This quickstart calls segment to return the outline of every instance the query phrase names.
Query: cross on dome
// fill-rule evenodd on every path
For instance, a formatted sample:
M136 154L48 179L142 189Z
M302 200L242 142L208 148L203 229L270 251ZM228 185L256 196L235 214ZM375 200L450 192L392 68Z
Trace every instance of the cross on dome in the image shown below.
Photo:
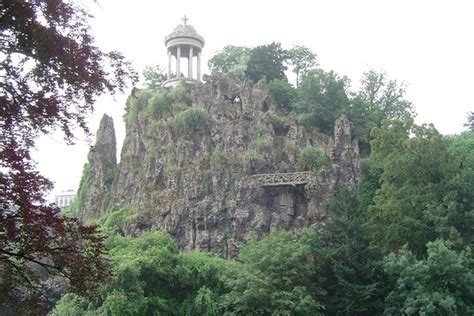
M182 19L184 23L184 27L185 26L187 25L187 21L189 20L186 16L185 14L184 17Z

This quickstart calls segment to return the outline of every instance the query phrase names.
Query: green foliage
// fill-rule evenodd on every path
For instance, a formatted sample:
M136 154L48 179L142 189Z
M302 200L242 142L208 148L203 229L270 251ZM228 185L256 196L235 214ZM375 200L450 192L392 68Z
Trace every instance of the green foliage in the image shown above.
M393 289L386 298L385 314L392 315L474 315L474 282L473 259L470 247L458 252L454 250L449 242L438 239L427 244L427 258L417 259L415 255L405 247L397 254L391 254L385 258L385 268L394 282Z
M472 135L464 135L452 138L443 137L431 126L415 126L410 121L387 121L382 124L382 128L373 130L372 152L371 157L374 164L380 165L383 169L380 179L380 187L373 198L374 204L369 207L370 220L375 224L374 238L384 245L386 251L396 250L405 244L417 255L425 254L425 244L438 238L448 239L459 244L468 244L472 242L474 219L473 212L474 194L465 188L474 187L473 158Z
M287 121L288 117L286 116L282 116L272 111L269 111L265 113L266 117L270 120L273 126L279 127L283 127Z
M126 111L125 118L127 122L132 123L137 122L139 117L139 113L148 107L149 99L153 96L153 92L149 90L138 90L128 98L126 104Z
M109 236L107 244L114 271L112 279L102 287L101 295L92 301L75 296L67 295L59 302L54 311L54 315L116 315L219 315L219 297L225 289L224 280L224 275L233 275L227 271L232 270L233 264L222 259L201 253L190 253L180 254L175 243L169 235L157 231L146 232L135 238L121 236L113 233Z
M286 81L287 80L285 72L287 68L284 64L287 58L286 51L282 48L280 43L274 42L270 44L256 47L251 50L245 74L248 79L255 83L262 79L266 79L267 81L271 81L277 79Z
M51 314L53 316L75 316L92 315L86 311L88 304L87 300L77 295L72 293L68 293L63 296L56 304Z
M370 235L371 228L367 223L365 212L360 209L356 194L343 187L332 199L328 206L328 219L323 223L318 223L312 228L307 230L303 238L310 247L312 255L320 262L325 263L317 267L320 278L320 285L326 290L320 301L325 305L327 313L331 315L355 315L359 314L372 315L380 314L383 308L383 302L385 291L380 282L383 276L381 262L382 256L380 251L371 244Z
M88 163L84 164L78 191L76 196L73 202L70 206L70 211L74 213L78 213L78 212L83 205L85 196L89 188L90 182L90 167Z
M206 126L207 120L207 113L202 109L198 107L191 107L187 109L176 115L173 121L175 128L184 132L185 133L190 134L199 130L201 130Z
M358 199L360 206L361 210L368 210L369 207L374 204L373 200L375 195L377 191L380 187L380 177L383 172L383 168L380 163L376 163L371 160L367 158L361 161L362 173L362 179L359 184L358 189Z
M316 59L316 55L309 48L298 45L294 45L288 52L288 56L289 64L293 66L293 71L296 75L296 86L299 86L300 79L300 75L304 75L307 71L316 66L317 66Z
M78 217L79 213L79 210L76 208L72 208L72 207L73 204L68 207L65 207L61 208L60 215L66 217L72 217L70 218Z
M212 184L212 179L210 174L208 171L204 171L202 174L202 190L206 195L210 193L211 188Z
M278 172L284 173L293 171L291 167L284 161L280 161L282 162L278 163L277 168Z
M352 132L359 140L359 145L362 151L362 155L370 152L369 142L371 138L370 134L373 128L380 128L384 120L398 120L402 121L411 119L415 114L411 103L405 99L406 89L404 85L399 83L395 80L389 80L384 72L378 73L371 70L364 73L361 83L361 87L359 91L352 100L350 106L346 108L345 113L349 118L352 123Z
M302 171L311 171L317 173L321 167L327 163L327 158L323 152L319 149L309 145L302 149L299 153L297 159L298 169Z
M298 91L298 101L295 105L296 112L300 114L302 123L306 126L318 129L325 133L333 133L335 120L342 114L349 105L349 99L347 94L347 90L349 85L349 80L345 77L340 78L333 72L325 72L320 69L308 71L300 84Z
M222 296L222 304L226 315L319 315L323 310L317 299L318 288L314 278L311 261L308 256L308 247L298 241L300 240L290 232L282 231L270 235L262 241L251 240L241 251L240 256L241 264L227 282L231 290Z
M208 61L208 65L211 73L231 73L243 76L247 68L247 64L250 57L250 49L245 47L241 47L229 45L223 48L222 50L217 53Z
M265 161L265 157L260 153L259 153L254 149L250 149L246 151L245 151L243 155L243 165L248 174L255 174L259 168Z
M185 82L181 82L179 85L170 90L162 89L155 90L153 89L148 89L138 90L128 98L126 105L126 112L125 117L126 121L130 123L137 122L140 117L145 117L151 122L161 119L166 114L172 117L174 111L177 107L179 105L186 107L192 104L190 97L186 92Z
M174 115L172 113L173 104L175 101L172 96L168 91L163 90L153 95L148 101L147 108L146 107L147 112L147 116L154 119L154 120L162 118L165 113L169 114L170 116Z
M107 213L99 219L99 223L105 232L119 232L123 231L124 227L132 223L136 223L138 217L146 215L147 211L146 209L139 208L138 206L129 206L120 208L120 209L113 211Z
M220 150L216 148L212 151L211 156L210 162L212 170L220 170L224 168L226 164L227 160L227 158L225 154Z
M404 84L400 84L395 80L389 80L384 72L378 73L373 70L364 73L363 79L361 81L361 88L358 96L366 103L369 120L371 127L380 127L384 119L385 120L400 120L407 116L412 117L414 114L412 104L404 98L406 93L406 88Z
M268 137L264 136L259 136L259 137L255 139L251 142L250 147L251 149L255 150L255 152L259 154L263 154L270 151L272 147L271 141Z
M269 87L269 93L281 107L288 109L290 109L293 103L297 97L297 93L295 89L287 82L283 80L275 79L270 82Z
M145 85L147 89L154 90L158 90L161 86L162 83L167 80L167 76L164 72L158 65L153 65L155 66L146 66L144 70L143 71L143 76L145 79Z
M162 90L155 92L152 96L148 101L147 109L146 114L151 120L157 120L163 118L165 114L173 117L173 111L177 104L181 104L183 106L191 106L191 101L189 96L186 92L185 83L180 83L179 85L170 90Z
M168 161L166 165L164 171L166 176L170 176L176 174L179 170L179 168L175 161Z
M467 114L467 122L463 125L466 127L471 131L474 131L474 111L473 113L472 111Z

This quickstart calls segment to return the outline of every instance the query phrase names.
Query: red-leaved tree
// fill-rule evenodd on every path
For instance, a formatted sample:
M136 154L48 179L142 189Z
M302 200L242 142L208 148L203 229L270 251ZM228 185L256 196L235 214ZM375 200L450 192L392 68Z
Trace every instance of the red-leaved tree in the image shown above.
M128 84L137 81L137 75L119 52L104 52L95 46L93 38L89 33L88 20L90 16L83 8L68 0L1 0L0 5L0 236L0 314L42 313L48 309L51 302L49 284L53 275L63 278L70 290L82 295L90 295L109 274L108 264L104 257L103 238L94 226L84 226L75 219L60 217L58 208L45 202L45 193L52 188L52 184L37 172L30 153L38 136L58 128L63 131L67 142L72 143L74 139L73 131L77 126L89 134L86 119L92 110L95 99L101 94L122 91Z

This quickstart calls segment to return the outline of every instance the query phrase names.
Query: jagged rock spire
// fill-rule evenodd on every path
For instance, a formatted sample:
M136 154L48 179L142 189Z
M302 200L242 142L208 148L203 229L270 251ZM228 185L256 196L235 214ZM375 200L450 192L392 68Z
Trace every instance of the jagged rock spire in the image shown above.
M100 122L99 128L97 132L96 141L95 145L90 148L88 155L88 163L85 167L77 198L79 199L80 215L80 219L95 218L101 215L100 211L108 202L110 190L117 167L116 148L116 140L113 119L109 115L104 114Z

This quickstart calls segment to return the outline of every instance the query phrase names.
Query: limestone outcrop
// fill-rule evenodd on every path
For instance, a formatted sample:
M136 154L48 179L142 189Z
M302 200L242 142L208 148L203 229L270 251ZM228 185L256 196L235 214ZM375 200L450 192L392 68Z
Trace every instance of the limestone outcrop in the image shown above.
M110 198L110 191L117 168L116 147L116 141L114 125L112 117L104 114L100 122L99 128L97 132L95 145L90 148L88 155L88 162L84 169L80 188L78 194L80 213L80 218L83 220L100 217L107 208L107 204Z
M128 120L120 164L114 178L107 205L97 194L87 198L86 214L102 214L107 211L123 209L117 224L124 234L134 234L147 229L158 229L167 231L175 238L182 249L212 251L226 257L235 257L240 246L253 235L260 237L279 229L289 229L299 231L326 218L326 204L341 184L353 189L360 178L360 166L357 142L351 138L350 122L343 116L336 123L334 138L312 130L307 129L297 122L296 117L284 113L272 98L265 84L253 85L228 76L211 76L202 84L185 88L188 102L173 104L173 110L155 119L140 113L135 121ZM309 173L306 184L263 186L254 175L303 171L299 153L309 146L325 155L326 162L318 171ZM180 115L189 108L190 103L204 118L198 126L187 127L179 124ZM99 185L97 191L106 192Z

